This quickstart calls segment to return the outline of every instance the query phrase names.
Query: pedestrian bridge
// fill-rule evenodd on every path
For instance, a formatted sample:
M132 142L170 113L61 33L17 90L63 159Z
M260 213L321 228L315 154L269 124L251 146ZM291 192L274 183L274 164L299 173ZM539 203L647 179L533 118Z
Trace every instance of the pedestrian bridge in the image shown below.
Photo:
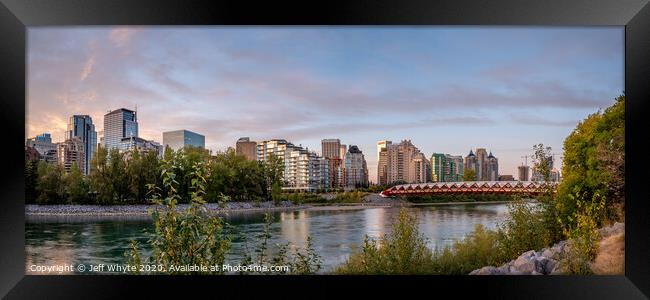
M555 189L558 183L554 182L520 181L467 181L463 182L441 182L397 185L383 191L379 194L384 197L401 196L414 196L425 195L448 194L513 194L536 195L542 194L549 188Z

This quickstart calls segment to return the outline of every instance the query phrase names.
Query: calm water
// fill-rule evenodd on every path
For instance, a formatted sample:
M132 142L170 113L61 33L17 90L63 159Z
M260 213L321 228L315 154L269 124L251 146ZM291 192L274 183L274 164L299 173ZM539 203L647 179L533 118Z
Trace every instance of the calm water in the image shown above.
M143 233L144 229L151 229L151 223L148 217L44 217L28 216L26 227L26 270L28 274L35 274L29 270L29 265L98 264L118 264L127 263L124 254L129 248L130 240L135 239L146 245L147 238ZM304 246L307 235L311 236L316 250L322 257L325 271L345 261L353 245L361 245L365 235L375 238L389 232L392 224L397 217L400 208L368 208L358 209L328 208L326 209L309 209L286 212L273 212L274 222L271 227L271 244L288 242L297 246ZM476 224L481 224L493 229L507 214L506 204L482 204L480 205L457 205L416 207L407 209L417 214L421 232L427 237L429 246L433 248L448 245L472 231ZM263 231L264 219L264 212L249 212L245 213L231 213L225 218L232 227L235 238L227 261L235 264L240 260L246 244L252 248L257 236Z

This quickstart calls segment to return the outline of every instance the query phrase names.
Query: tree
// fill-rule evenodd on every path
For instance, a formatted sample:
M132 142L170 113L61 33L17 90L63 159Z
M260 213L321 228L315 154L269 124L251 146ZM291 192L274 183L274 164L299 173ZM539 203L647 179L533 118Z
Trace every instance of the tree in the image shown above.
M38 197L37 199L37 203L42 204L60 204L65 202L65 195L64 172L63 167L57 164L51 164L41 161L38 166L38 176L39 178L37 188Z
M104 147L98 145L95 155L91 161L89 178L90 186L90 191L95 194L95 203L100 204L112 204L114 201L114 195L113 186L111 182L111 176L110 167L108 163L108 150Z
M30 204L35 203L38 196L37 188L39 176L38 175L38 170L39 160L25 160L25 200L26 204Z
M625 95L616 98L616 102L603 112L599 111L590 115L576 126L575 130L564 140L564 157L562 169L563 179L558 188L557 194L560 216L565 224L575 225L570 219L577 208L576 203L570 196L578 194L585 199L591 199L597 194L607 198L606 208L608 219L619 220L623 218L624 205L625 169Z
M88 203L88 198L89 186L84 176L76 164L74 164L71 169L69 173L65 175L65 193L67 197L67 202L72 203Z
M476 181L476 174L475 170L470 169L466 169L464 172L463 177L463 181Z

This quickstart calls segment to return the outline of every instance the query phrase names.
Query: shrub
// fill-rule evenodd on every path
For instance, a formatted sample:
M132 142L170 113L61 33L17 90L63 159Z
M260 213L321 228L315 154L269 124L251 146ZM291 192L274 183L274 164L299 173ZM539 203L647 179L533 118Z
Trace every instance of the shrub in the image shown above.
M158 205L157 210L152 211L154 230L149 240L152 250L151 256L143 260L140 256L137 243L132 241L129 257L132 264L138 264L143 261L161 266L167 270L166 274L189 274L212 273L212 271L202 272L191 272L175 271L167 269L170 265L180 266L193 265L210 267L219 266L216 273L223 273L220 267L224 264L226 254L230 247L230 239L224 236L223 231L224 222L218 217L210 216L204 204L203 197L205 193L205 166L203 162L195 162L189 175L191 186L190 205L184 212L178 212L175 205L180 199L175 172L179 166L172 161L162 160L162 188L151 184L149 186L154 202ZM160 190L165 190L168 194L163 200L160 195Z
M508 205L509 216L503 223L499 224L496 234L499 245L500 257L508 260L513 259L530 250L538 250L545 247L551 243L551 239L545 221L545 212L544 207L538 203L533 203L518 199Z
M592 274L590 266L590 262L595 259L598 246L599 236L597 229L600 221L604 218L606 209L605 205L606 199L596 192L590 201L584 201L581 195L570 195L576 202L577 209L573 216L568 219L573 225L569 225L565 231L565 235L568 240L569 250L565 258L560 262L564 273L569 274L583 275Z
M428 274L432 273L433 260L433 252L426 245L426 241L423 235L418 230L416 217L408 214L405 209L400 209L398 221L393 224L391 233L383 236L377 240L373 240L366 236L363 245L360 249L354 249L345 263L336 268L334 272L338 274Z
M473 232L460 241L454 242L452 246L448 246L439 251L436 251L434 256L433 271L437 274L449 274L458 275L467 274L476 269L486 266L496 266L506 262L500 254L496 231L488 230L483 226L478 223Z

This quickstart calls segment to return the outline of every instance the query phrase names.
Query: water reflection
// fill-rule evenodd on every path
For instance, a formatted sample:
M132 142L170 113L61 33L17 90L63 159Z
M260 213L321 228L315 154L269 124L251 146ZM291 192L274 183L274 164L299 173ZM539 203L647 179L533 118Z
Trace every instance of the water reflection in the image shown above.
M132 239L138 240L142 246L146 246L147 236L143 235L143 230L151 230L151 220L145 217L29 217L26 222L26 269L33 264L93 264L126 263L125 254ZM390 232L392 224L396 221L399 213L399 208L365 208L355 209L300 210L289 212L273 212L274 222L270 228L271 238L268 244L273 245L289 242L295 246L303 247L308 236L312 236L313 246L322 257L326 270L344 262L353 247L362 243L365 235L375 239ZM444 247L463 237L474 229L476 224L481 224L491 229L506 216L507 210L504 204L492 205L459 205L406 208L417 216L419 229L427 239L428 245L432 248ZM229 225L233 238L232 249L227 259L234 264L241 259L245 249L252 249L258 236L264 231L264 213L231 213L224 217Z

